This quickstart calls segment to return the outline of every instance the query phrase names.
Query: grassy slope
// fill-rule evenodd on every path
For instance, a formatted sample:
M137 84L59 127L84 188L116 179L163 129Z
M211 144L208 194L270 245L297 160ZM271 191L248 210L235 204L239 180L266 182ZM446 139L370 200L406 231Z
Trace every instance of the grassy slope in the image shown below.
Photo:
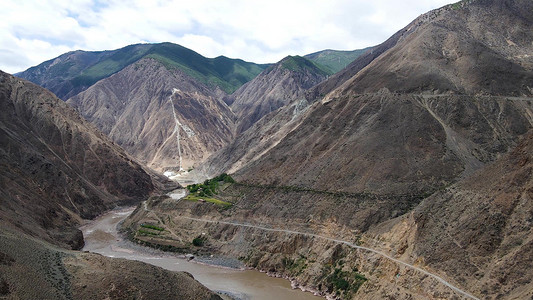
M296 71L306 69L308 69L315 73L326 75L330 75L333 74L330 69L324 66L314 62L310 60L300 56L288 56L281 61L281 66L292 71Z
M227 208L225 207L231 207L233 204L229 202L221 200L216 198L210 197L204 197L188 194L184 199L184 200L193 201L199 201L203 200L206 202L207 202L220 206Z
M325 50L306 55L304 57L322 66L330 72L330 74L336 73L344 68L361 55L365 52L371 48L367 48L350 51L329 50Z
M232 59L221 56L212 59L204 57L194 51L178 45L169 43L155 45L145 56L153 58L161 62L168 68L178 68L194 78L210 86L217 86L228 93L232 93L239 87L259 74L267 66L247 62L237 59Z
M151 45L130 45L116 51L111 55L86 69L73 79L76 82L86 83L90 85L103 78L105 78L121 70L127 66L138 60L145 55L151 47Z
M144 56L151 47L151 45L132 45L113 51L114 53L86 69L72 79L74 86L82 85L89 86L95 83L99 80L107 77L119 71Z

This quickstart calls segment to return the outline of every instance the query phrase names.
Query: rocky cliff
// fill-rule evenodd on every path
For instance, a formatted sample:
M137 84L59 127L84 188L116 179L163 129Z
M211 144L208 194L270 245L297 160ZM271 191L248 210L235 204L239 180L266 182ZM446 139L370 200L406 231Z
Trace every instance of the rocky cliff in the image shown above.
M421 262L462 282L483 299L527 299L533 296L531 283L532 273L531 258L533 254L531 225L533 210L532 204L533 180L532 174L533 144L533 131L522 138L517 147L494 163L454 185L427 198L411 212L374 228L369 234L379 247L387 248L398 257Z

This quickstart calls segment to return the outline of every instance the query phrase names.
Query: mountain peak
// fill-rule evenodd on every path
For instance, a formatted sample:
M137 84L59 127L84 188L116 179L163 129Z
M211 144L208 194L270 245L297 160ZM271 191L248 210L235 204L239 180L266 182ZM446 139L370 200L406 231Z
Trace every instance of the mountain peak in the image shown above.
M233 94L235 100L230 107L237 116L237 132L244 132L255 123L268 114L278 109L295 101L303 98L306 90L322 81L327 77L328 73L310 60L300 56L288 56L283 59L260 74L248 83L244 85Z
M322 66L332 74L336 73L343 69L360 56L372 48L373 47L362 48L364 49L350 50L336 50L328 49L312 53L304 56L307 59L312 61L318 65Z
M278 64L281 68L286 69L292 71L301 71L306 69L315 72L325 75L329 75L331 73L323 67L315 63L310 60L298 55L294 56L289 55L281 60Z

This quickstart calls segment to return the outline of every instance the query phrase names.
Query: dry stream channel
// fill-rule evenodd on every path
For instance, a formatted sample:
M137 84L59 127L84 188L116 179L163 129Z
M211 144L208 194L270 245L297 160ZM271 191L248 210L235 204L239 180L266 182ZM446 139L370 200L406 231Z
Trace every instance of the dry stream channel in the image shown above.
M230 295L231 298L256 300L269 299L288 299L292 300L323 299L308 292L304 292L298 289L292 289L289 281L281 278L274 278L255 270L243 270L196 263L169 253L162 252L157 250L135 244L122 238L117 229L120 222L133 212L134 206L110 211L80 228L85 238L85 246L82 250L101 254L106 256L140 261L174 271L185 271L191 273L194 278L210 289L223 295Z

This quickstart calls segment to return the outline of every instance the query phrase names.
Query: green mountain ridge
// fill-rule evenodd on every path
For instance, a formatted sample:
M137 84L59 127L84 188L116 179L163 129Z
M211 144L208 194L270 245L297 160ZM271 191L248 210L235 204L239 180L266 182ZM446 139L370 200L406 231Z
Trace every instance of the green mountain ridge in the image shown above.
M336 73L344 68L365 52L373 47L366 47L368 48L353 50L354 51L334 50L328 49L305 55L304 58L305 58L321 66L331 74Z
M209 86L216 86L230 94L245 83L252 79L265 69L269 65L262 65L246 62L240 59L231 59L223 56L219 56L215 58L207 58L191 50L176 44L168 43L161 43L149 50L146 57L154 58L162 63L168 68L176 68L181 70L192 77Z
M244 84L254 78L272 64L258 64L240 59L234 59L223 56L208 58L186 47L168 42L154 44L136 44L113 50L97 51L88 51L78 50L69 52L30 68L14 75L47 88L60 98L66 100L85 90L100 80L108 77L122 70L126 67L146 57L155 59L169 69L178 69L195 79L211 88L219 88L230 95ZM288 56L284 59L283 66L291 70L301 69L302 67L315 68L325 75L331 75L339 71L370 48L350 51L325 50L302 56Z
M300 56L290 56L290 55L286 57L280 62L282 67L289 70L294 71L298 71L302 70L307 69L311 70L319 74L328 75L333 74L328 67L317 63L304 57Z
M142 58L150 49L152 45L131 45L114 51L109 57L106 57L95 64L82 71L73 78L72 80L75 86L83 85L84 86L90 86L99 80L107 77L121 70L128 65Z
M77 51L69 52L15 75L40 85L52 91L59 97L65 100L83 91L98 81L114 74L144 57L154 58L169 68L177 68L194 78L211 87L218 87L227 93L232 93L243 84L252 79L268 66L244 61L240 59L232 59L222 56L214 58L207 58L189 49L179 45L167 42L156 44L140 44L130 45L119 49L106 51Z

